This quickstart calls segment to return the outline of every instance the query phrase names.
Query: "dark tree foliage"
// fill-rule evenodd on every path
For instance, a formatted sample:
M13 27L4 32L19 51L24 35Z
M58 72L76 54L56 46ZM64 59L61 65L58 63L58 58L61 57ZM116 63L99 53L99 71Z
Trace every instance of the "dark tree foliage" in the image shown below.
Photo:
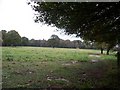
M26 37L22 37L21 40L21 45L23 46L27 46L29 43L29 39Z
M1 30L0 32L0 45L1 47L3 42Z
M60 38L56 35L52 35L50 38L49 40L48 38L48 43L51 47L55 48L53 47L59 47Z
M2 45L6 45L6 37L7 31L6 30L2 30L0 31L2 35L2 39L1 42L2 40Z
M90 48L95 49L96 47L96 45L92 44L94 45L90 45L90 46L83 42L79 40L69 41L71 40L64 40L60 39L57 35L51 35L51 37L47 40L42 39L44 40L38 40L32 39L30 40L26 37L21 37L17 31L13 30L7 32L6 30L1 30L0 33L0 42L1 46L28 46L43 47L50 47L65 48ZM88 42L90 41L85 41Z
M13 30L9 31L8 32L6 35L6 45L9 46L17 46L21 44L21 37L17 31Z
M40 22L38 21L45 23L49 25L53 25L59 28L59 29L63 29L69 34L77 34L75 35L82 37L80 38L91 40L89 41L104 42L109 43L113 45L114 45L117 43L118 43L120 36L120 24L119 26L120 20L120 7L119 9L120 3L112 2L100 3L102 2L97 3L89 2L90 3L72 2L53 2L55 3L47 2L34 2L38 5L33 6L33 9L39 13L36 16L36 22Z

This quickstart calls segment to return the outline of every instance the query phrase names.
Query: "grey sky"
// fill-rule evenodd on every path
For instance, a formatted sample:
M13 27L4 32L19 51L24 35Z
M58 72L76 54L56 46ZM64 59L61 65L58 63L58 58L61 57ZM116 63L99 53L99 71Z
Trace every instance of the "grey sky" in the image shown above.
M45 40L49 39L52 34L54 34L58 35L61 39L80 40L80 38L76 38L73 36L64 35L63 32L61 35L61 32L57 32L56 29L58 28L48 26L46 25L42 25L41 23L37 24L39 23L34 23L33 16L34 18L34 11L32 11L32 9L28 4L27 6L26 0L0 0L0 30L4 30L3 29L8 31L10 30L14 30L18 31L21 36L25 36L29 38L30 39L34 38L35 39L47 39Z
M119 2L120 0L31 0L31 1L44 2Z

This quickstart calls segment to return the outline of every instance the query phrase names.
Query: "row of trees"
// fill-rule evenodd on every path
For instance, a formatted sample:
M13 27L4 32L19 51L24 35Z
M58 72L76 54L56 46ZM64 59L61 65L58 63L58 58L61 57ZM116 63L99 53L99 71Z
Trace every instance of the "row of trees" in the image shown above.
M51 37L47 40L42 39L44 40L38 40L32 39L30 40L26 37L21 37L17 31L13 30L7 32L6 30L1 30L0 32L2 35L1 39L0 40L2 42L2 46L29 46L44 47L51 47L56 48L54 47L63 48L75 48L90 49L101 49L102 47L101 54L103 54L103 50L106 49L107 49L107 54L109 54L110 48L109 50L110 45L104 42L103 43L93 42L85 40L83 42L79 40L69 41L71 40L64 40L60 39L57 35L51 35Z
M55 48L53 47L66 48L96 48L96 44L85 40L83 42L79 40L69 41L71 40L64 40L60 39L57 35L53 35L47 40L38 40L32 39L30 40L26 37L21 37L17 31L13 30L7 32L6 30L2 30L0 31L2 34L2 39L1 37L2 45L5 46L30 46L45 47L51 47Z

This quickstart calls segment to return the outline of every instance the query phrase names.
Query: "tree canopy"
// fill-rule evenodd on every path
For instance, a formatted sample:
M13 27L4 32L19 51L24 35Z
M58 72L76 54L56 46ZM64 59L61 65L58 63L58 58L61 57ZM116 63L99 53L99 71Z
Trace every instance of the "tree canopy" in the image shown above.
M8 45L16 46L20 44L21 42L21 37L17 31L13 30L9 31L8 31L6 38L6 41Z
M102 42L110 43L110 44L114 45L119 42L120 42L120 23L120 7L119 9L120 3L118 2L108 2L104 3L98 2L100 3L86 2L48 2L34 2L38 5L34 5L33 8L39 14L36 14L36 17L35 22L42 22L49 25L53 25L59 28L60 29L62 29L69 34L77 34L75 35L82 37L80 38L86 39L91 41Z
M4 46L8 45L9 46L15 46L20 45L21 41L21 37L17 31L13 30L7 32L6 30L2 30L0 31L2 34L2 45Z
M22 37L21 40L21 45L26 46L28 45L29 41L30 40L26 37Z
M55 47L59 47L60 38L56 35L53 34L50 38L49 40L48 38L48 44L54 48Z

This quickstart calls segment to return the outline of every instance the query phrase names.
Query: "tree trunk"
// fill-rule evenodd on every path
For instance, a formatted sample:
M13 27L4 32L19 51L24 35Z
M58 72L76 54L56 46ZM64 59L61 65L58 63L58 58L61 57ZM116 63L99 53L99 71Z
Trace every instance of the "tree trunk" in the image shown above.
M118 87L120 87L120 80L119 82L120 78L120 51L118 51L117 54L117 65L118 69L117 67L118 71L117 69L117 75Z
M103 54L103 48L101 48L101 54Z
M117 65L119 69L120 67L120 51L118 51L117 54Z
M110 47L109 49L108 47L107 52L106 54L109 55Z

